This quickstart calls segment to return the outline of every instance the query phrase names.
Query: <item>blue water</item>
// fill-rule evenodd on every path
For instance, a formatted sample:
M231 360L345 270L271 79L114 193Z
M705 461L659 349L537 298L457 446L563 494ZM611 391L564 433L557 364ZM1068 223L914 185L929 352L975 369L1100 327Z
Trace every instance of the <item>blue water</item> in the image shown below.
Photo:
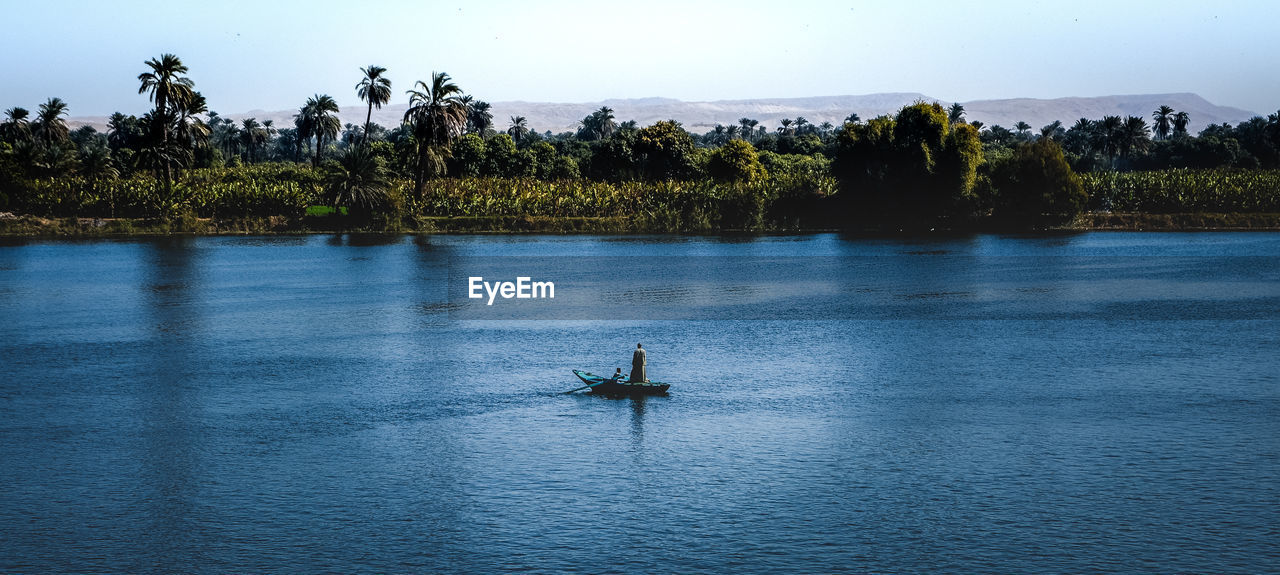
M744 238L526 236L190 238L94 242L13 241L0 245L0 572L866 572L1278 572L1280 559L1280 234L1092 234L1057 236L981 236L929 239L868 239L826 235ZM648 269L671 289L642 292L644 301L689 311L689 319L489 320L463 318L447 287L451 262L494 256L528 257L536 275L548 256L669 259L697 256L708 277L724 278L724 293L684 291L681 276ZM669 397L614 400L562 391L579 386L569 370L626 371L635 342L645 342L651 378L673 384ZM741 269L743 259L816 257L874 264L854 276L759 277ZM803 292L774 293L776 285L822 286L822 313L812 313Z

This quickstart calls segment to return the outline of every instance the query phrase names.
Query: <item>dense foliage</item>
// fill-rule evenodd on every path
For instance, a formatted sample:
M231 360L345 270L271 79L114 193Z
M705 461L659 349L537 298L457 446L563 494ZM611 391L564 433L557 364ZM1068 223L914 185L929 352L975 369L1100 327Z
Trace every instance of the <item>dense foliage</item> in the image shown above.
M643 126L615 119L612 108L602 107L582 119L576 132L539 133L516 115L505 130L496 127L488 104L464 93L448 74L436 73L407 92L410 106L401 124L387 129L369 121L372 110L392 101L392 81L383 67L362 67L355 93L366 106L365 123L340 125L336 99L317 93L300 107L291 127L245 117L237 123L210 110L180 58L168 54L146 62L138 84L154 108L141 117L113 113L103 134L92 127L68 128L69 103L51 97L33 113L19 106L8 109L0 126L0 208L42 216L231 218L277 216L301 218L312 205L332 206L362 221L402 222L427 217L518 216L627 218L670 229L927 226L992 218L1032 226L1064 221L1084 210L1158 212L1199 211L1280 211L1280 112L1233 125L1213 125L1192 136L1187 114L1161 105L1150 122L1137 116L1079 120L1069 127L1057 121L1036 131L1022 121L1011 128L964 121L964 106L921 102L867 121L851 113L840 126L798 118L782 120L774 131L749 118L696 135L674 120Z

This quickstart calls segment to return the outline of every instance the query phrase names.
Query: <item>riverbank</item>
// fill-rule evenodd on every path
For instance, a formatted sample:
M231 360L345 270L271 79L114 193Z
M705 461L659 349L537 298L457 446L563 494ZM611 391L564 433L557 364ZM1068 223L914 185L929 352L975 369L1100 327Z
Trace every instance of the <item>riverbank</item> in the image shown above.
M49 218L0 213L0 237L72 237L77 238L188 235L258 235L357 232L426 234L475 233L623 234L646 233L689 233L691 230L673 230L662 226L660 222L649 222L623 217L477 216L473 217L419 217L404 223L367 222L362 225L350 221L328 217L289 218L282 216L224 219L186 217L173 219L89 218ZM1193 231L1280 230L1280 213L1190 213L1168 214L1116 213L1085 213L1069 224L1043 229L1047 231ZM798 228L794 229L764 229L763 233L805 233L833 231L825 228ZM976 222L962 231L1008 231L1003 227ZM742 230L696 230L700 233L738 232Z

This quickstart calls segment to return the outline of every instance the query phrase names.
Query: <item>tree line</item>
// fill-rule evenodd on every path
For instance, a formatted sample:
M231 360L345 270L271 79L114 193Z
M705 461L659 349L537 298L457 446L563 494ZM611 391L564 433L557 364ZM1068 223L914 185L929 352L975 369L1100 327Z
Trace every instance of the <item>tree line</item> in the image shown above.
M1189 115L1161 105L1150 119L1137 116L1080 119L1068 127L1057 121L1036 130L1022 121L1009 128L966 121L963 105L919 102L890 115L864 120L851 113L841 125L815 124L802 117L783 119L773 130L750 117L695 135L673 119L645 126L619 120L607 105L582 118L576 130L555 134L531 130L525 117L512 116L500 130L487 103L464 92L447 73L434 73L405 92L409 105L400 124L389 128L372 122L372 112L391 102L394 86L384 67L362 67L353 91L367 109L364 124L341 124L335 98L316 93L299 107L289 127L249 118L236 122L211 110L179 57L168 54L147 61L137 81L153 108L140 117L116 113L109 117L105 134L88 125L71 131L66 122L68 103L50 97L33 115L22 107L8 108L0 125L0 204L22 209L29 181L74 177L93 183L136 177L154 178L163 197L157 204L162 216L184 205L173 184L186 171L274 163L309 165L327 203L373 212L384 207L392 180L410 180L413 199L421 199L432 181L441 178L533 178L546 181L586 179L603 182L710 181L744 186L767 179L783 180L812 206L825 197L840 195L839 210L855 220L927 221L984 214L1026 219L1067 217L1088 207L1077 173L1201 168L1280 169L1280 112L1236 124L1211 125L1196 135L1188 133Z

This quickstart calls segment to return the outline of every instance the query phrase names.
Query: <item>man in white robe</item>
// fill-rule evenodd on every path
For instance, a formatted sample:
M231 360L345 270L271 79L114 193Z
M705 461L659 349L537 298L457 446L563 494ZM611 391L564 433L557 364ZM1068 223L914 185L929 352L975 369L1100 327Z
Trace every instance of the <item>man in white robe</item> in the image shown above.
M639 342L633 356L632 367L629 382L647 382L646 366L647 364L646 357L646 353Z

